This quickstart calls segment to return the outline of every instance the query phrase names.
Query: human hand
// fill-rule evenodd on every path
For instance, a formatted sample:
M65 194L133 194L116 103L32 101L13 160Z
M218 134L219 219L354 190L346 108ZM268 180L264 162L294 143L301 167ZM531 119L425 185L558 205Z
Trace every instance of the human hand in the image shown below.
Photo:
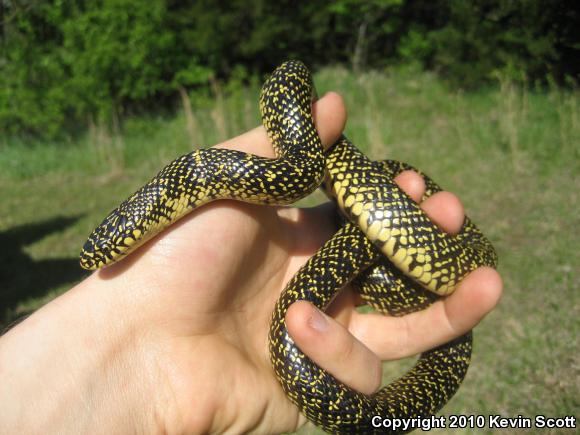
M333 232L332 208L326 205L310 209L264 207L222 200L200 208L117 264L96 273L37 312L0 339L0 403L0 432L82 432L125 433L130 431L182 433L212 432L217 433L276 433L294 430L306 421L294 405L289 402L275 378L268 358L268 328L274 304L288 280ZM454 294L423 311L399 318L357 313L358 297L347 288L333 303L321 322L315 320L320 314L307 302L294 303L286 318L287 326L297 345L317 363L354 388L370 394L380 385L381 361L415 354L465 333L495 306L501 292L501 279L493 269L481 268L468 275ZM341 133L347 116L340 96L330 93L315 104L316 125L325 147L331 145ZM444 191L421 203L423 208L444 231L457 232L465 215L458 198ZM264 129L260 127L219 145L267 156L273 155ZM425 188L420 176L408 171L396 180L417 202Z

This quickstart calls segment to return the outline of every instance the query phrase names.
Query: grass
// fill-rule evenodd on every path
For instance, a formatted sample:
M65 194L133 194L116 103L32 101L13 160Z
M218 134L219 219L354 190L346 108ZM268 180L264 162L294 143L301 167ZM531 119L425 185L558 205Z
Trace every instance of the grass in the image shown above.
M338 68L321 70L315 78L320 94L333 89L344 95L350 114L346 135L374 158L398 158L425 170L444 187L460 195L469 214L490 237L499 252L501 272L505 282L505 295L499 307L475 330L476 344L472 366L462 389L444 410L445 414L499 414L503 416L574 415L580 408L580 355L577 337L580 331L580 287L579 218L577 205L580 201L580 93L576 90L568 91L519 88L506 81L487 89L466 93L448 89L435 76L410 70L365 73L359 76ZM257 103L258 86L246 88L214 89L215 98L195 101L191 116L125 120L122 136L113 137L96 130L74 143L26 143L5 139L0 146L0 284L0 319L3 325L49 301L83 276L75 266L79 247L100 218L171 159L193 148L192 143L210 145L258 124ZM390 378L409 365L409 360L386 365L385 376ZM321 433L309 425L300 433Z

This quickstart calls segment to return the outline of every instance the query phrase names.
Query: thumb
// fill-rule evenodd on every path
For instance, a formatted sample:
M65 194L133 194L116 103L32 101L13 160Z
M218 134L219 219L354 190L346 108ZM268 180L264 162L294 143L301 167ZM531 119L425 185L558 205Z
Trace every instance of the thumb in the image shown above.
M331 317L325 314L310 303L305 301L296 301L288 310L286 317L286 327L296 345L319 366L350 387L366 394L372 394L381 386L382 371L381 362L377 356L358 340L344 327Z

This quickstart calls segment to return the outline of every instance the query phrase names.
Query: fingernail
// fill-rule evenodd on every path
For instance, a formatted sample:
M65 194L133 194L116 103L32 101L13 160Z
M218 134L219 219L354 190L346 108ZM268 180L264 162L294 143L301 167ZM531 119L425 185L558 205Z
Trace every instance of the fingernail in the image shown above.
M309 317L308 322L311 328L319 332L325 332L328 328L328 322L325 315L318 308L314 307L312 310L310 318Z

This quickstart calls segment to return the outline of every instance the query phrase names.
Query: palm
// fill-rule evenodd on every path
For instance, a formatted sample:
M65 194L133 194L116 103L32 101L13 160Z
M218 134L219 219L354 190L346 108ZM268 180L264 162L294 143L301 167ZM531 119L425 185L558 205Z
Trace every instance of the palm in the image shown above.
M142 255L127 272L148 279L148 288L153 289L148 312L157 346L162 348L158 360L162 372L170 374L169 384L175 391L177 412L194 426L188 429L194 432L200 416L215 415L217 403L226 414L220 421L219 433L235 422L239 431L260 427L269 432L292 431L301 421L297 408L287 400L273 374L267 352L268 327L275 302L288 279L331 232L330 224L325 231L319 231L324 210L308 211L257 206L227 201L221 201L200 209L145 247Z

